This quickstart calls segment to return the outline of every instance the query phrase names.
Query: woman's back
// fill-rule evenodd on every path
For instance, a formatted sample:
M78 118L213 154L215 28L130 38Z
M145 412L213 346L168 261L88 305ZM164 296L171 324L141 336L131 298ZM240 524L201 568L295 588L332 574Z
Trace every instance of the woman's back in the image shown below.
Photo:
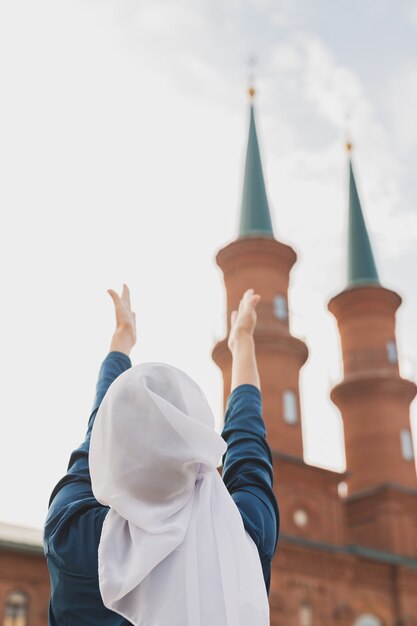
M67 475L58 483L52 494L44 532L45 548L51 580L50 625L78 624L124 626L130 622L108 609L102 603L98 581L98 566L97 555L103 523L109 509L98 502L92 492L88 456L91 432L97 410L111 382L131 365L129 357L121 353L111 351L102 364L97 385L97 393L85 441L71 455ZM229 446L223 460L223 479L242 516L245 528L255 543L259 553L266 586L269 592L271 563L278 535L278 509L272 489L272 461L269 447L264 436L265 431L261 413L261 395L258 389L251 385L240 385L229 396L222 435Z
M200 535L200 560L201 574L216 571L206 567L216 551L220 566L218 576L210 575L199 590L192 581L193 576L183 574L164 580L178 594L184 593L183 577L188 595L191 589L201 595L201 606L208 607L201 624L211 623L207 618L213 593L223 597L226 610L225 617L215 623L263 625L270 623L262 606L265 601L251 589L259 585L259 576L263 579L265 600L270 587L271 562L277 546L279 526L279 511L272 487L273 477L272 458L262 417L261 392L253 381L258 381L253 346L240 351L242 368L236 366L232 378L233 390L228 399L222 438L213 432L209 439L222 441L222 450L227 448L223 457L223 484L215 468L207 476L202 464L196 482L192 479L193 490L197 495L196 486L206 485L200 495L211 493L211 513L194 516L195 527ZM112 341L112 349L101 365L94 402L85 440L71 455L67 473L56 486L51 495L44 533L44 544L51 581L51 596L49 610L49 626L60 625L92 626L96 625L125 626L129 624L155 626L168 621L154 616L164 614L174 626L195 626L198 620L198 606L193 599L195 619L191 619L189 608L183 614L187 601L178 604L179 613L171 615L171 602L166 603L165 613L157 612L165 599L163 578L157 576L154 588L154 611L150 620L143 620L145 602L141 601L140 610L134 618L120 610L112 611L104 605L115 607L106 600L113 594L112 583L118 582L119 569L124 571L129 557L134 557L130 569L143 569L144 552L133 548L131 532L143 535L141 528L135 525L135 519L124 512L126 519L117 512L117 503L109 507L104 495L97 500L93 493L89 462L91 433L97 413L110 386L110 397L116 388L112 383L123 373L129 377L133 372L129 356L118 348L118 344ZM92 467L93 481L104 477L101 488L112 482L114 470L108 471L113 455L102 458L96 454ZM115 531L107 532L112 525L120 526L128 536L116 539ZM148 544L158 552L164 539L161 534ZM107 587L104 591L103 572L110 572L110 595ZM109 439L109 429L104 428L99 420L104 439ZM146 594L142 596L136 595L132 605L136 609L138 605L137 598L153 597ZM191 562L180 558L176 563L187 568ZM118 416L125 413L124 394L122 394L122 410L115 411ZM187 542L176 541L177 549L182 551ZM211 538L209 550L206 540L215 530L216 539ZM209 432L203 428L201 442L205 441ZM96 427L93 438L96 451L98 438ZM125 481L123 472L120 487L124 491ZM192 427L185 412L182 419ZM120 595L129 598L129 588ZM175 552L167 553L172 563ZM110 499L115 492L114 485L110 490ZM256 373L256 378L250 375L250 368ZM131 472L135 484L137 473ZM193 550L186 553L194 559ZM107 394L107 410L111 403ZM213 524L213 514L217 519L221 519ZM137 411L132 414L135 423ZM238 613L235 602L241 606ZM146 446L141 454L147 455ZM219 510L212 505L217 501ZM124 462L122 454L122 469L124 473ZM246 569L251 570L246 574L241 571ZM248 593L242 597L243 588ZM198 407L196 415L202 415ZM194 569L198 577L200 569ZM179 421L177 427L184 428ZM98 558L102 548L100 564ZM115 563L121 567L112 568Z

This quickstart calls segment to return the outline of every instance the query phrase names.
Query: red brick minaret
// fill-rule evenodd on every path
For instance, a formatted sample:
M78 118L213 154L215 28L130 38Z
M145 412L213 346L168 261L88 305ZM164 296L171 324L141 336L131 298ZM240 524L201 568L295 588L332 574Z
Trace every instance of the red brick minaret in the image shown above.
M244 291L251 287L262 296L257 309L258 319L255 337L256 351L263 397L263 407L269 442L273 450L278 450L302 460L303 455L299 390L299 372L307 357L308 352L305 344L290 334L289 327L288 300L289 273L296 260L296 254L292 248L278 241L274 237L264 180L255 124L253 103L251 101L249 130L242 199L239 237L217 253L216 260L223 272L227 297L227 335L230 328L230 314L237 306ZM231 373L231 356L225 338L214 346L213 359L222 371L224 380L224 398L225 402L230 391ZM250 95L253 99L254 91L250 89Z
M350 161L349 166L350 183L349 196L349 257L348 284L346 289L331 299L328 306L337 319L341 340L344 369L344 379L332 390L331 397L341 412L345 431L349 512L353 539L359 543L397 552L415 554L415 533L407 531L407 509L417 507L417 482L410 426L409 406L416 393L416 384L400 376L395 335L395 314L402 301L398 294L381 286L373 256ZM414 503L406 504L405 494L414 495ZM404 519L399 523L400 515Z

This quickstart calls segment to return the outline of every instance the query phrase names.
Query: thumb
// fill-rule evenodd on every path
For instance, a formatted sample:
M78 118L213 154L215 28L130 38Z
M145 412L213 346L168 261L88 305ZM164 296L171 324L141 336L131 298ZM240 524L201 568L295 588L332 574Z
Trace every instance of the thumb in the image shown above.
M119 299L119 297L117 293L113 290L111 289L107 289L107 293L110 295L114 303L117 304Z
M237 315L237 310L233 310L231 313L231 326L233 326L235 322Z

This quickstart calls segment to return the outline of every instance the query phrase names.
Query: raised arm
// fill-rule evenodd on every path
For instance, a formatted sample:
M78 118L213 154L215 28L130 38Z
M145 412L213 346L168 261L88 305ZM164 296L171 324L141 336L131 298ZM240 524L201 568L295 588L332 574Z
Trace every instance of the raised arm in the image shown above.
M91 432L98 409L109 387L116 378L131 366L129 353L136 340L135 316L130 307L130 297L128 287L124 284L121 296L110 290L109 291L115 305L116 317L116 327L110 345L110 350L101 364L96 387L96 392L85 438L79 447L72 452L66 473L53 490L49 502L49 507L44 528L44 549L53 582L53 604L59 608L60 614L66 614L61 595L64 586L56 582L58 576L65 577L67 581L74 589L83 589L79 594L85 599L88 595L82 596L84 590L82 586L85 581L97 575L97 550L103 522L108 508L100 504L93 495L88 462ZM76 617L74 623L78 623Z
M266 430L262 415L262 401L253 334L256 323L256 313L255 308L260 298L252 289L245 292L240 303L238 310L232 313L231 326L228 343L233 359L231 393L228 399L222 436L229 445L223 459L223 468L222 477L228 490L240 511L245 528L257 545L268 593L270 586L271 562L277 546L279 530L279 509L273 489L273 464L271 451L266 438Z
M130 292L127 285L123 284L122 293L120 297L112 288L107 290L113 301L115 309L116 325L110 344L110 351L100 368L92 410L88 423L87 438L91 433L92 426L98 409L104 396L112 382L126 369L131 366L130 353L136 342L136 314L131 309Z
M50 506L56 495L60 492L60 502L54 503L60 507L66 502L76 498L81 492L92 495L88 463L88 457L91 432L98 409L104 396L112 382L122 373L132 365L129 355L136 340L135 314L131 309L129 288L124 284L121 296L112 290L108 290L113 300L115 306L116 328L111 339L110 350L101 365L96 386L96 391L92 409L88 422L88 426L85 439L79 447L72 452L67 469L67 473L54 488L49 501ZM64 486L72 485L71 489L63 490Z

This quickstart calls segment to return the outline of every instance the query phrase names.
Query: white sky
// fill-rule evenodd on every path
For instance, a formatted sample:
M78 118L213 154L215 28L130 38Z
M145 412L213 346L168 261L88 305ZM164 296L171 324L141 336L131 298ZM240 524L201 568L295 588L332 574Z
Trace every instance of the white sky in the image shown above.
M2 309L1 342L2 372L0 462L2 481L0 520L32 526L42 526L51 489L66 470L70 453L83 439L92 404L99 367L108 350L114 323L113 305L106 288L120 289L124 281L130 285L138 326L138 342L132 354L133 363L150 360L171 362L191 374L205 391L218 420L222 420L222 379L211 357L212 346L225 332L225 296L221 273L213 260L218 249L236 237L247 131L246 61L255 51L259 60L257 123L276 237L296 248L300 258L292 274L290 300L293 333L306 339L311 354L301 379L306 461L342 471L345 464L340 416L328 399L329 388L341 377L339 342L335 322L325 307L330 297L345 287L347 168L342 145L345 114L351 112L357 180L382 282L405 297L398 315L398 343L404 375L417 377L417 293L415 288L417 228L417 1L394 3L377 0L322 0L318 3L271 0L71 0L15 0L0 4L0 120Z

